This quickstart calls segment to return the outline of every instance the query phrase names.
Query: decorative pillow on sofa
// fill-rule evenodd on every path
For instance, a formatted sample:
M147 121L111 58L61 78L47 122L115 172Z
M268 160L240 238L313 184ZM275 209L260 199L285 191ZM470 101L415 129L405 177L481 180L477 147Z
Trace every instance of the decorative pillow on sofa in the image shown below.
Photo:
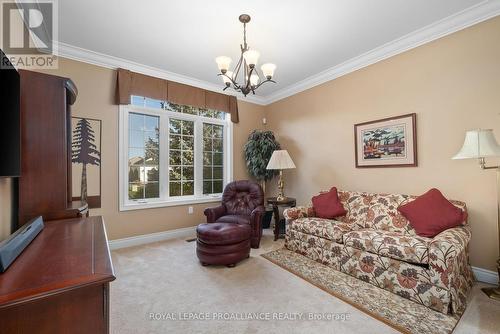
M347 212L344 208L338 197L337 188L333 187L327 192L321 193L318 195L313 197L312 200L313 207L317 217L322 218L328 219L332 219L336 217L345 215Z
M424 194L418 197L414 200L406 204L399 207L398 211L406 217L419 236L428 237L433 237L448 229L462 225L467 218L467 213L454 205L444 197L438 189L433 188Z

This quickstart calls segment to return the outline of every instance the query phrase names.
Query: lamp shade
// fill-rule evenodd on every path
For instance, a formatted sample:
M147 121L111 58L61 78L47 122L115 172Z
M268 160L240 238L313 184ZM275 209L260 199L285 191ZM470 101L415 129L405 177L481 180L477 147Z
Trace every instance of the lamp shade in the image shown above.
M451 159L468 159L475 158L496 157L500 156L500 147L497 142L493 134L492 129L481 129L477 130L472 130L466 132L465 140L462 149Z
M215 60L220 71L227 71L232 61L231 58L224 56L218 56L220 57L216 57Z
M252 66L256 65L260 56L260 54L258 51L254 50L248 50L243 53L243 56L247 64L247 65Z
M261 66L261 69L264 76L269 79L272 78L276 69L276 65L271 63L266 63Z
M296 167L290 156L286 150L275 150L272 155L270 159L266 168L266 169L273 170L292 169L296 168Z

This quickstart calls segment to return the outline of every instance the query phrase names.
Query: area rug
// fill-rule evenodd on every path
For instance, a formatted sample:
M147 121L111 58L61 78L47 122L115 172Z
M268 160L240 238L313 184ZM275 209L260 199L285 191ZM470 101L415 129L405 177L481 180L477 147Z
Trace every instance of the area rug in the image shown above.
M403 333L438 333L443 334L451 333L460 319L460 315L447 315L437 312L387 291L333 269L289 250L283 248L261 255L266 259L296 275L336 297L348 303L371 316Z

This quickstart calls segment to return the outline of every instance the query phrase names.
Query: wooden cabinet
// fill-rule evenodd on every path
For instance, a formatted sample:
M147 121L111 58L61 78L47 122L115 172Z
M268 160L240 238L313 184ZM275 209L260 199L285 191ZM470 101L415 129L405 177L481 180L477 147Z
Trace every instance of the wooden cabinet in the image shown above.
M68 333L75 334L97 334L109 332L109 282L115 280L102 217L91 217L47 222L45 228L16 260L6 272L0 275L0 333L7 334L46 334Z
M21 145L21 175L19 179L19 225L23 225L30 219L40 215L46 220L76 217L86 210L86 203L72 203L71 174L71 106L75 101L77 96L77 88L70 79L31 71L20 70Z

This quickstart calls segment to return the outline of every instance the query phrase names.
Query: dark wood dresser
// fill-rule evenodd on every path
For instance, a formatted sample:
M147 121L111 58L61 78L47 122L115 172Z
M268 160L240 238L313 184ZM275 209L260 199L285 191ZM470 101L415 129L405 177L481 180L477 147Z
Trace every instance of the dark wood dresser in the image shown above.
M54 334L58 333L85 334L109 333L109 283L115 279L104 224L102 217L88 217L45 222L45 228L23 252L5 273L0 274L0 333L5 334Z
M71 107L75 102L78 94L76 86L71 79L47 74L24 70L19 70L20 77L21 173L19 180L19 227L33 218L42 215L44 220L48 220L72 218L85 215L89 208L86 203L72 201L71 150Z

